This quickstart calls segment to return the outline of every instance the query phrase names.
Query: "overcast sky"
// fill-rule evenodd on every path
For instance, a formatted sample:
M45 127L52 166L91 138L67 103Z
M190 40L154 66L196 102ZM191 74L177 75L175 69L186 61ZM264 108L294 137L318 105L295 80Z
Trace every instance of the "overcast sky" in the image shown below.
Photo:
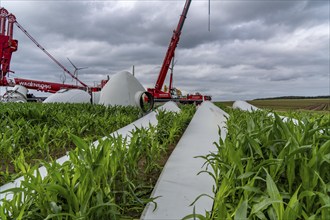
M329 0L211 0L211 30L208 32L208 0L193 0L188 14L176 52L174 74L174 86L186 93L199 92L212 95L213 100L248 100L256 98L284 96L307 96L330 95L329 48ZM132 66L135 65L135 75L145 88L154 86L173 31L176 27L186 0L148 0L89 1L85 0L69 1L29 1L1 0L1 5L16 16L18 22L44 47L65 66L73 71L67 57L78 67L89 67L78 72L80 79L90 85L123 70L132 71ZM12 77L61 82L63 71L26 37L16 26L13 37L19 41L18 51L13 54L11 68L16 73ZM65 83L74 83L67 75Z

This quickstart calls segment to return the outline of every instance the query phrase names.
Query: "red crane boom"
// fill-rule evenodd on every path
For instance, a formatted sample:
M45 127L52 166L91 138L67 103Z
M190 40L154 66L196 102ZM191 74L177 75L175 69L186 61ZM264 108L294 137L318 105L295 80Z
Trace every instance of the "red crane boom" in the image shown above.
M162 89L166 76L175 53L175 50L180 39L181 32L187 15L191 2L191 0L187 0L186 2L178 24L176 30L173 31L173 34L165 57L162 66L157 80L155 86L155 90L161 91L160 90Z
M161 91L170 66L175 54L175 50L178 44L184 23L192 0L186 0L181 16L176 29L174 31L166 54L154 88L150 88L146 89L152 94L156 102L157 101L177 100L183 103L199 103L205 100L211 100L211 96L204 96L200 94L192 95L188 95L185 97L179 97L173 98L171 94L172 90L172 75L171 73L170 81L169 92Z
M9 79L5 77L4 77L0 86L9 86L13 87L16 85L20 85L26 87L27 89L31 89L44 92L55 93L60 90L63 89L79 89L86 90L86 87L74 85L58 83L43 81L26 79L18 78Z
M24 34L35 43L38 48L39 48L52 60L67 73L74 79L78 81L79 83L85 87L87 87L87 85L80 80L73 74L68 70L58 61L43 47L23 28L15 19L15 23L18 28L23 31Z
M163 61L163 63L160 71L154 88L150 88L146 89L152 94L155 99L171 99L171 95L170 92L165 92L161 91L168 71L172 60L174 56L175 52L175 50L180 39L181 32L188 12L191 2L191 0L186 0L181 16L176 29L173 32L173 34L170 42L168 48L167 52Z

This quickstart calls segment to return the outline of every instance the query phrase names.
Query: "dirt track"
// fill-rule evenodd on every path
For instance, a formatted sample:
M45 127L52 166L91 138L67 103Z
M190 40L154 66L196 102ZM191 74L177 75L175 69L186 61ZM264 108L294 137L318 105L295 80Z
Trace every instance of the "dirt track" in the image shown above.
M326 111L330 109L330 105L325 103L322 104L314 105L307 106L305 109L307 110L320 111Z

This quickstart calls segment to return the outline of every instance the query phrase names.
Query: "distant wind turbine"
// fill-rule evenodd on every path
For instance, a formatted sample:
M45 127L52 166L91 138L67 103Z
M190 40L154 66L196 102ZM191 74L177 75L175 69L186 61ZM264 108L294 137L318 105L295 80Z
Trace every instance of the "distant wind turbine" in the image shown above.
M79 68L74 65L72 61L68 58L67 58L71 64L74 68L75 69L73 75L74 73L74 77L75 75L78 79L78 70L86 69L89 67L79 67ZM76 86L78 83L78 81L76 81Z

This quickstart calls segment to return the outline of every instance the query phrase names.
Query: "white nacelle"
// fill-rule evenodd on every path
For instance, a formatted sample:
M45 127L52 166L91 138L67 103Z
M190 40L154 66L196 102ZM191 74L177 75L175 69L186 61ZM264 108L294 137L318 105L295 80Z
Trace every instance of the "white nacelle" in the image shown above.
M151 94L147 92L138 80L130 73L125 71L114 74L101 91L99 104L111 106L119 105L120 106L135 106L140 107L144 111L150 111L153 106L153 98Z
M27 98L27 94L28 90L26 87L19 85L15 85L15 88L14 86L13 91L17 91L15 92L18 93L22 95L25 99Z
M91 101L91 96L85 91L78 89L69 89L71 90L66 89L62 89L46 98L43 103L90 103Z
M15 85L15 87L11 90L7 91L1 99L1 102L16 102L23 103L27 102L27 95L28 89L26 87L19 85Z

